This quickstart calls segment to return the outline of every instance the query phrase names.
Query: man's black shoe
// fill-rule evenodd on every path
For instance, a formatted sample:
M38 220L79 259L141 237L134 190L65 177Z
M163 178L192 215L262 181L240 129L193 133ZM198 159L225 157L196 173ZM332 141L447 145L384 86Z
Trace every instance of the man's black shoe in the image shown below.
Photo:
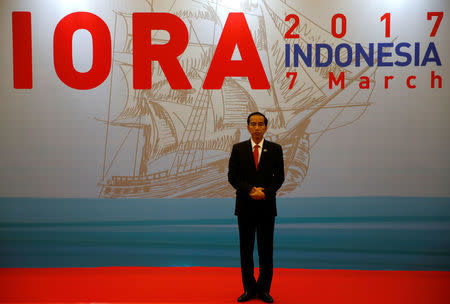
M258 295L261 300L266 303L273 303L274 301L272 297L271 297L269 293L265 292L263 293L261 293Z
M253 293L251 293L246 291L236 300L239 302L245 302L250 300L256 298L256 295Z

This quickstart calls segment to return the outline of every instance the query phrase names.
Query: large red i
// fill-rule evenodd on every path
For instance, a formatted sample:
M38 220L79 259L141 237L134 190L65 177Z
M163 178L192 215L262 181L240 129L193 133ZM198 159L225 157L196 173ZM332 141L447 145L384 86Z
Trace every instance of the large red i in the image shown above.
M33 87L32 76L32 47L31 24L31 12L17 12L12 12L12 31L13 53L13 85L15 89L30 89Z

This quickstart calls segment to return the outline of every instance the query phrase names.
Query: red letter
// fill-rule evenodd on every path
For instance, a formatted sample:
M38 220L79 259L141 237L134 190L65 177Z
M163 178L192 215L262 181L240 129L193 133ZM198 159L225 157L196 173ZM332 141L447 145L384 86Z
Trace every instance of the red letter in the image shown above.
M390 13L386 13L381 17L380 21L386 20L385 31L385 37L390 37L390 27L391 15Z
M33 87L32 80L32 47L31 24L31 12L12 12L12 25L13 59L13 85L15 89L30 89Z
M94 14L87 12L75 12L64 17L57 25L54 34L54 64L56 72L61 81L71 88L82 90L86 90L94 88L101 84L109 75L111 64L111 38L109 30L107 26L103 20ZM90 32L92 37L93 53L92 67L87 73L81 73L76 71L73 65L72 46L73 34L79 29L84 29Z
M345 36L346 32L346 19L345 15L341 14L335 14L332 18L332 35L337 38L341 38ZM336 24L337 18L340 18L342 23L341 24L341 33L339 34L337 33L336 28Z
M286 32L284 38L287 39L294 38L298 38L300 37L299 34L292 34L292 33L296 28L299 24L300 21L298 16L294 14L290 14L286 16L285 21L290 21L288 20L294 19L294 23L292 25Z
M431 74L431 88L435 88L435 80L438 80L438 88L442 88L442 77L438 75L435 75L435 71L432 71Z
M297 77L297 72L287 72L286 75L287 79L288 78L291 76L293 76L291 82L289 86L289 89L292 89L295 83L295 81Z
M430 32L430 37L435 37L436 34L441 22L442 21L444 12L427 12L427 20L431 20L432 18L432 17L436 16L437 18L432 30L431 34Z
M341 83L341 89L344 89L345 87L345 82L344 77L345 73L343 72L340 73L338 78L336 81L336 79L333 72L329 72L329 89L332 89L333 87L333 83L336 85L338 85L340 81Z
M361 80L359 84L360 89L369 89L370 87L370 81L369 77L365 76L361 76L360 79Z
M203 85L203 89L221 89L225 77L238 76L242 77L247 76L249 80L252 89L269 89L270 85L267 79L249 28L243 13L229 13L209 69ZM237 44L242 60L231 60L236 45Z
M394 76L385 76L385 89L388 89L388 86L389 80L394 78Z
M152 61L158 61L172 89L191 89L192 87L183 70L177 58L177 57L183 53L188 44L188 31L184 23L178 16L168 13L133 13L133 85L134 89L151 89L152 81ZM170 35L170 39L165 45L156 45L151 43L151 30L162 30L167 31Z
M411 80L414 79L415 81L416 77L417 76L409 76L407 79L407 87L411 89L417 88L416 87L416 85L415 84L411 84Z

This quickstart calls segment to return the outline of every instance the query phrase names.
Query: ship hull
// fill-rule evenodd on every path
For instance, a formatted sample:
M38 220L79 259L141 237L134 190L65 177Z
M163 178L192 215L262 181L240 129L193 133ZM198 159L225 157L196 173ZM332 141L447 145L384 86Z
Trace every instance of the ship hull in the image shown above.
M163 171L153 174L145 176L113 176L107 183L102 186L100 197L109 198L180 198L195 197L201 198L224 197L232 197L234 194L233 188L228 184L227 180L226 167L227 163L223 160L219 160L197 169L191 170L169 176L168 171Z
M234 197L235 191L228 182L227 176L228 166L228 159L222 159L206 164L199 168L190 170L175 174L168 174L169 170L159 172L145 176L114 176L103 185L100 193L100 197L107 198L219 198L227 198ZM297 132L297 136L281 139L280 142L284 148L284 155L286 176L285 183L279 191L279 195L285 195L293 191L301 184L307 173L309 165L309 142L307 134L303 133L303 136L298 136Z

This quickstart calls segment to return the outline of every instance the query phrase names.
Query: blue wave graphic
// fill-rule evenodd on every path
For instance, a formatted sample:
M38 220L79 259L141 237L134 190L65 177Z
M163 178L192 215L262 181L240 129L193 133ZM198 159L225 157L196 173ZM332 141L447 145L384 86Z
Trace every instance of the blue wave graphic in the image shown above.
M78 199L0 198L0 267L88 267L111 266L218 266L239 267L239 246L236 220L233 214L234 200L128 200ZM275 267L285 268L341 269L392 270L450 270L450 198L439 198L353 197L340 198L279 199L278 206L280 216L276 219L275 244Z

